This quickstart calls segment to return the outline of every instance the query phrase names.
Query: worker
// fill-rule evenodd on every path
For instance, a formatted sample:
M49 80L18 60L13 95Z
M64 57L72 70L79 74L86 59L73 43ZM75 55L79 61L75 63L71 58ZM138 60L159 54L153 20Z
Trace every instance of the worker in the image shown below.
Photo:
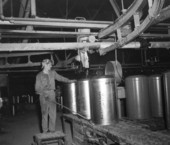
M44 59L42 62L42 71L38 73L36 77L35 88L36 93L39 94L39 98L40 102L42 117L42 129L43 133L50 132L55 132L56 128L56 113L57 115L56 108L56 98L55 89L56 91L55 84L55 80L62 82L70 83L71 82L75 82L75 80L71 80L60 75L50 68L52 68L52 61L49 59ZM48 118L49 116L49 120Z

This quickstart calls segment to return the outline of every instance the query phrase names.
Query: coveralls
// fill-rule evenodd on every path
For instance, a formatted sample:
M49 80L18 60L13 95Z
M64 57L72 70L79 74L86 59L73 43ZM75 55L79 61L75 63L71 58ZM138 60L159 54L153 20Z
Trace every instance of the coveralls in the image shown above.
M38 73L36 77L35 87L36 93L40 95L40 102L42 117L42 131L45 132L49 131L51 132L55 131L56 127L56 113L55 92L55 80L62 82L68 82L72 81L60 75L53 70L50 70L48 74L46 74L42 71ZM48 119L48 115L49 117L49 122Z

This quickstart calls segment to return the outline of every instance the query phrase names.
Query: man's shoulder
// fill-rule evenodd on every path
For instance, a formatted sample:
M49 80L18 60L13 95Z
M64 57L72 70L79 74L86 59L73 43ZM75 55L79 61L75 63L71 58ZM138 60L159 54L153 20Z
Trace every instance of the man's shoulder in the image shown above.
M56 74L57 72L54 70L50 70L51 75L52 74Z
M42 76L43 72L41 71L39 72L38 72L36 76L38 77Z

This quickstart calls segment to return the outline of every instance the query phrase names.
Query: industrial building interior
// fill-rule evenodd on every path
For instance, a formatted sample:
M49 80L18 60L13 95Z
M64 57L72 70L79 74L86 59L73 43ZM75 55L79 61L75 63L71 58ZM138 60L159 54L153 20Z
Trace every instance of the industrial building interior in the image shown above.
M62 144L72 144L77 145L81 144L118 145L161 145L170 144L170 60L170 0L0 0L0 145L16 145L8 140L15 140L7 133L5 133L5 123L9 124L10 119L15 120L19 122L18 127L11 127L19 130L21 134L25 134L24 140L21 145L35 144L27 141L25 131L32 137L39 131L38 123L33 123L34 127L29 124L30 119L36 120L36 111L40 115L38 95L35 92L35 79L36 75L41 69L41 63L44 58L52 59L53 65L52 69L64 76L78 81L74 85L78 87L74 95L70 86L56 81L56 85L61 87L61 97L58 101L58 114L64 120L57 125L69 138L71 133L72 139L66 143L62 142ZM22 119L28 128L19 129ZM89 90L85 87L87 80L90 85ZM27 131L32 127L31 134ZM90 97L90 102L86 102L88 97ZM68 129L72 129L68 136ZM88 111L87 107L91 107ZM74 103L77 103L75 108Z

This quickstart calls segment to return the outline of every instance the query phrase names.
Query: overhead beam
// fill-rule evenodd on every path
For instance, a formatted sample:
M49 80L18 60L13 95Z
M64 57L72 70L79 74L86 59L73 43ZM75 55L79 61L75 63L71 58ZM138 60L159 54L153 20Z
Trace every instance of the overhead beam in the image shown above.
M71 42L73 43L0 43L0 52L15 51L44 51L61 50L75 50L87 48L92 49L104 49L114 44L112 43L114 42L104 42L88 43L74 42L76 43ZM132 42L121 48L140 48L140 43L138 42Z

